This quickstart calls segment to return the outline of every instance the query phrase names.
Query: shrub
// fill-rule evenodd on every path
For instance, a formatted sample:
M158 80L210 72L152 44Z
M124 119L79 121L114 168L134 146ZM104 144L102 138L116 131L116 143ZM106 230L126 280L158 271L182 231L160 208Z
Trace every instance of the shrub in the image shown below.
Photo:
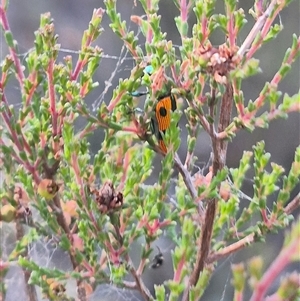
M291 1L255 1L251 11L255 23L245 40L238 46L238 36L246 21L244 11L237 8L237 1L224 0L225 14L215 14L215 1L174 1L179 11L175 21L181 42L179 57L175 47L162 31L160 26L159 1L140 1L146 16L131 16L131 20L139 27L145 39L142 47L139 42L137 35L129 30L116 8L116 0L106 0L104 8L95 9L87 30L83 34L81 49L76 62L68 55L61 64L57 60L60 49L51 14L42 14L39 27L35 34L35 45L23 62L18 55L17 45L9 26L6 1L1 1L0 18L4 37L10 53L1 63L1 114L3 121L0 140L3 183L1 190L1 221L15 226L17 242L9 254L2 254L1 266L1 288L4 298L6 293L5 278L10 268L16 265L22 268L28 300L37 300L37 286L41 289L44 297L53 300L72 300L64 285L70 280L76 280L76 300L87 300L99 285L106 284L137 291L144 300L199 300L207 287L218 261L265 239L267 234L288 228L293 220L292 214L300 205L299 195L291 196L299 180L300 148L296 148L294 160L289 171L272 161L263 141L254 144L252 151L245 151L237 168L229 168L226 163L228 145L238 132L267 128L273 119L288 118L289 113L299 111L299 94L289 95L279 91L278 85L290 70L299 52L300 40L295 34L280 67L270 82L266 83L255 100L244 99L242 81L260 72L260 62L254 57L258 49L276 37L282 27L273 21ZM101 103L94 114L84 99L97 85L93 78L104 52L94 42L102 32L101 21L105 12L110 19L110 27L122 41L136 63L128 78L120 80L110 100ZM254 257L247 262L232 265L232 285L234 289L234 300L241 300L248 284L253 293L250 300L262 300L277 277L289 263L299 259L299 220L286 235L285 243L281 251L269 267L264 271L262 257ZM146 267L160 268L164 263L163 252L154 250L155 243L163 236L168 236L174 245L172 252L173 276L150 291L142 277ZM48 242L64 252L73 267L68 271L38 264L29 249ZM296 300L299 274L295 272L284 277L272 296L275 300ZM201 131L208 134L212 148L211 158L203 170L195 172L197 139ZM9 105L6 88L13 79L18 82L22 104L19 110ZM90 151L88 137L99 128L106 132L101 147L94 156ZM154 185L147 182L153 171L153 162L156 152L162 159L160 173ZM249 169L253 169L253 197L249 197L241 191ZM147 97L142 115L137 108L136 100L142 84L147 87ZM210 37L218 28L224 33L225 43L216 47L211 44ZM135 265L130 252L131 246L137 241L141 243L141 253ZM180 138L179 122L181 115L185 115L188 134L185 140ZM87 121L84 129L76 130L74 124L81 116ZM190 35L187 20L191 13L197 17ZM172 96L177 102L178 110L166 109ZM180 145L186 145L185 160L181 159L177 152ZM248 205L242 208L240 200L249 199ZM175 191L170 198L171 183L175 184ZM277 198L270 207L267 202L271 197ZM249 222L253 216L257 218L254 223ZM233 107L237 113L232 117Z

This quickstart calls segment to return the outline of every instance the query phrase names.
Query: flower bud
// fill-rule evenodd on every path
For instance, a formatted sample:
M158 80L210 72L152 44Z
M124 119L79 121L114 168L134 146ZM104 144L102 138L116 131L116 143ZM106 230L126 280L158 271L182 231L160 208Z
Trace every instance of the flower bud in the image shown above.
M16 208L14 208L11 204L7 204L1 207L0 216L0 220L8 223L14 220L14 219L16 215Z
M58 191L59 190L59 186L52 180L50 179L42 179L38 186L38 191L37 189L38 194L45 198L47 200L52 200Z

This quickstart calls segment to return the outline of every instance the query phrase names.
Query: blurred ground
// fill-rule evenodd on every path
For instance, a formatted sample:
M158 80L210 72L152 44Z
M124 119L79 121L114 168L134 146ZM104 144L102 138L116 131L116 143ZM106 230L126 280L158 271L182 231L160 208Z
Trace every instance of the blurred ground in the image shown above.
M8 16L13 34L19 45L20 53L25 53L33 47L34 31L38 29L40 16L41 13L50 12L54 19L56 31L59 36L58 41L63 49L78 51L80 47L83 30L86 29L94 8L104 7L102 1L90 0L83 1L75 0L53 1L31 0L10 0ZM296 146L299 145L299 114L294 113L290 115L288 120L278 120L272 122L269 129L262 129L256 130L252 133L241 131L229 146L227 166L233 167L237 166L244 150L251 150L253 143L264 139L267 151L271 153L273 161L284 166L288 170L293 159ZM280 65L286 49L291 45L293 33L299 33L299 1L294 1L281 15L277 22L281 21L284 25L284 29L279 35L277 39L268 44L256 54L256 58L260 59L263 72L245 82L243 88L246 100L255 99L266 81L270 81ZM264 264L268 265L276 255L281 245L282 236L269 235L266 244L257 244L237 254L218 266L217 271L206 294L206 300L233 300L230 285L230 264L258 254L266 254ZM167 37L175 44L179 44L179 39L173 18L178 12L172 0L161 1L162 29L167 32ZM99 45L107 55L119 57L122 43L112 32L108 26L109 20L105 15L102 25L104 32L97 41ZM96 76L99 86L87 99L88 104L93 104L104 88L104 82L108 80L116 65L116 59L108 58L102 60ZM282 92L292 95L299 90L299 59L292 70L279 86ZM171 263L169 251L166 256L166 264L162 270L150 270L145 273L145 280L151 289L154 283L161 283L171 272ZM124 20L128 20L131 14L142 14L140 7L134 7L133 0L118 1L117 6ZM197 145L199 162L205 162L209 156L210 146L205 135L201 135ZM116 86L120 78L127 77L133 65L133 61L125 61L112 82L112 88ZM96 132L91 140L91 147L95 154L99 148L103 136L101 132ZM21 101L16 87L12 87L9 93L9 101L17 107ZM124 292L115 290L114 300L136 300L131 293L127 296ZM107 289L101 288L93 300L110 300L112 291L108 290L111 294L104 295ZM214 35L212 42L215 45L222 44L225 40L220 32ZM244 28L240 38L240 45L254 22L249 22ZM244 8L247 16L252 1L243 0L239 3ZM7 50L2 37L0 58L5 57ZM251 194L252 182L245 184L245 193ZM64 260L63 254L57 252L55 259L58 263ZM162 250L170 250L170 243L162 242ZM222 11L223 1L219 0L217 10ZM15 295L8 295L7 301L15 301ZM112 93L111 89L104 99L109 100ZM61 51L60 60L68 53ZM136 26L131 23L131 29L137 31ZM189 21L191 25L196 21L191 17ZM83 126L83 121L79 121L78 127ZM161 164L157 159L157 170ZM137 254L140 248L136 246ZM71 55L76 58L76 53Z

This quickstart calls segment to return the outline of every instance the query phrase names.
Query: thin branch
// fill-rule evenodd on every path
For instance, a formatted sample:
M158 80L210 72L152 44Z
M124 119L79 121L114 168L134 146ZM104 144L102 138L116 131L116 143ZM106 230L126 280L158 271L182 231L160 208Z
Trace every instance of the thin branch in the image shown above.
M147 259L146 257L142 257L140 261L139 265L136 271L137 275L142 275L143 272L146 265ZM146 253L149 252L150 248L150 243L146 242L146 245L144 250L144 254L148 254Z
M123 283L124 287L128 288L129 289L136 289L137 287L137 285L135 281L128 281L124 280Z
M225 247L221 250L210 255L207 259L207 264L209 264L219 260L225 257L227 257L231 254L236 252L240 250L254 242L255 236L255 235L253 232L242 239L226 247Z
M252 111L247 110L240 118L241 124L247 125L255 116L260 108L262 107L265 102L265 100L270 91L271 87L277 87L280 82L283 78L283 77L279 71L274 75L269 85L267 90L263 93L261 92L254 102L255 110L250 110ZM228 130L231 134L235 133L242 128L236 124L231 123L228 128L220 132L220 130L216 135L216 139L226 139L228 136ZM281 69L284 63L285 64L291 65L296 58L300 48L300 38L298 38L296 49L294 49L290 52L288 57L282 62ZM265 117L270 121L276 118L280 115L281 110L274 110L271 112ZM285 113L291 112L295 112L299 111L299 107L298 103L289 108ZM256 121L255 126L261 126L263 120L258 118Z
M184 182L191 195L191 196L195 201L197 198L197 192L193 184L192 178L190 174L186 168L185 168L180 159L177 153L175 153L174 158L174 164L177 169L182 176ZM202 224L204 220L205 211L202 203L199 203L198 208L198 212L200 219L200 223Z
M8 102L4 93L3 93L0 101L4 108L3 112L1 114L3 118L5 125L11 136L15 148L12 147L11 154L17 162L25 167L32 176L36 183L40 182L40 178L34 166L35 165L30 164L28 160L24 161L19 154L25 150L26 150L29 155L33 155L31 149L22 131L20 135L18 135L15 129L12 125L18 123L13 119L13 115L9 107ZM6 145L2 139L0 137L0 145Z
M138 275L136 270L134 267L130 257L127 253L125 256L125 258L129 266L129 269L135 281L137 288L140 292L146 301L154 300L150 292L143 282L141 278L141 275Z
M192 150L188 150L186 156L184 165L187 170L190 171L193 167L192 165L194 157L194 153L195 149L193 148ZM199 126L197 125L190 125L191 129L191 137L195 137L196 139Z
M193 199L196 199L197 195L197 192L193 184L192 179L190 174L187 170L183 165L177 153L175 153L174 158L174 162L176 167L182 176L185 183Z
M79 192L80 192L81 199L86 212L90 219L94 227L95 231L95 233L101 232L101 230L98 225L92 212L89 210L88 201L86 197L83 180L81 176L80 175L80 166L79 168L77 153L76 155L75 152L71 154L71 164L70 164L73 169L75 176L76 181L79 188L80 188Z
M6 126L12 136L14 143L20 152L26 150L26 151L29 155L33 155L30 147L27 141L24 136L23 132L19 133L19 136L18 134L13 126L13 124L17 124L17 122L13 113L8 103L8 101L5 94L4 94L2 88L1 90L2 94L1 101L1 105L3 105L4 109L1 113ZM22 137L22 139L21 140L18 136Z
M249 245L255 241L255 235L256 234L252 233L242 239L218 251L211 254L207 259L207 264L209 264L229 256L229 255L238 251ZM290 214L298 208L300 207L300 192L284 209L285 214ZM272 228L269 229L272 230Z
M14 43L14 46L8 45L10 53L13 59L15 67L16 67L16 76L19 82L19 84L23 95L24 90L24 86L23 83L24 79L24 75L22 67L22 65L18 56L16 48ZM11 32L7 17L6 11L4 7L4 4L2 4L0 8L0 21L2 25L4 32L9 33Z
M209 115L212 121L213 119L214 121L215 115L216 97L216 90L217 89L213 88L211 90L211 99L209 105ZM215 126L213 122L210 122L209 127L209 132L208 132L211 137L212 141L215 141L214 136L215 130Z
M300 193L297 194L299 195L296 195L294 199L285 207L284 211L286 214L290 214L299 207L300 207Z
M293 239L288 246L284 247L268 269L263 275L262 277L256 285L252 296L250 301L258 301L262 300L268 289L275 280L286 266L291 262L298 252L299 248L299 242L300 236L298 233L298 239Z
M53 76L54 68L54 59L52 58L50 58L47 70L48 87L50 104L50 110L52 121L52 128L53 138L56 138L58 131L57 127L58 125L58 120L57 122L58 116L58 114L56 106L56 101L55 88Z
M200 123L204 130L208 133L210 132L210 125L208 121L204 115L200 113L198 109L197 110L196 106L192 106L195 110L200 121Z
M237 53L237 55L243 57L247 50L248 51L250 47L250 46L259 33L259 31L260 31L271 14L274 8L278 1L277 0L273 0L270 4L268 8L266 10L257 20L255 24L251 30L247 37L239 49Z
M205 214L205 222L197 243L198 248L196 256L196 262L189 280L189 284L184 293L182 300L184 301L188 301L190 287L195 286L199 279L201 271L204 269L210 248L217 203L217 199L215 197L214 199L208 200L207 207ZM214 131L214 127L211 127L210 131L213 148L213 176L217 175L218 171L222 170L226 163L227 141L219 140L215 138ZM222 98L220 112L218 131L223 131L227 127L230 122L233 102L233 89L231 83L226 84L226 90ZM210 107L210 111L211 117L214 117L214 108L215 104L214 97L214 90L212 90L212 101Z

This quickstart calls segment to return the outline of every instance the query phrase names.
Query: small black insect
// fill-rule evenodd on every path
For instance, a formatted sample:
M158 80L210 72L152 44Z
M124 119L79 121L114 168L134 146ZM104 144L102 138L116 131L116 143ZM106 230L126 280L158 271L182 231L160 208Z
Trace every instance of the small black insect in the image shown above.
M157 247L158 251L158 254L155 255L154 259L153 259L151 264L151 268L155 269L160 267L161 266L162 266L164 259L163 255L159 247Z

